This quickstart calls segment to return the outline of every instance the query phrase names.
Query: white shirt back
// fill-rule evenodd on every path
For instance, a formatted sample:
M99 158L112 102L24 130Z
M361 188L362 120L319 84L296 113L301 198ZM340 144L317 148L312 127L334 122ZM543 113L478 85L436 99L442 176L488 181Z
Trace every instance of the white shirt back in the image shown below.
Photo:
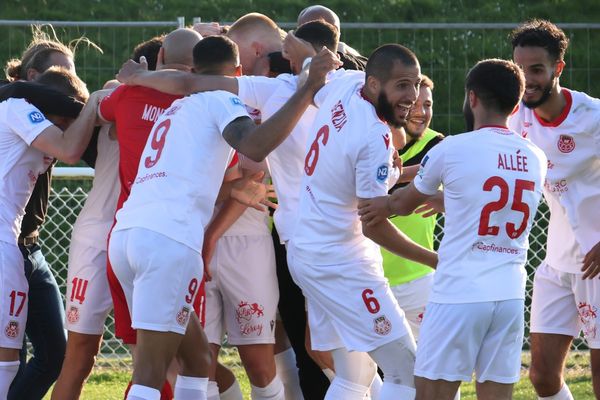
M10 98L0 103L0 241L16 244L20 232L21 222L25 212L25 207L30 197L39 175L46 171L52 161L51 157L45 157L44 154L30 145L41 132L52 125L38 109L24 99L16 99Z
M229 123L240 117L249 117L243 103L238 97L223 91L214 91L195 94L174 102L155 123L141 158L137 176L128 199L116 216L117 220L115 231L139 226L160 233L199 252L202 247L204 231L212 216L216 200L232 150L222 136L222 132Z
M510 128L526 137L543 150L548 159L548 171L544 192L551 214L548 230L546 261L554 268L565 272L579 273L585 255L596 243L600 242L600 100L590 97L583 93L562 88L562 92L567 102L567 106L561 116L551 124L542 120L530 109L522 105L509 121Z
M104 125L99 132L97 147L97 156L95 164L95 172L92 186L84 206L78 216L73 228L72 238L82 243L97 249L106 250L108 233L114 222L114 217L120 191L119 172L119 146L117 140L111 140L109 136L110 125Z
M504 128L487 127L475 131L448 137L428 152L414 181L416 189L423 194L434 195L442 183L444 188L445 217L444 234L439 250L439 258L432 291L429 301L437 303L461 303L523 299L525 295L526 272L524 267L527 257L528 237L541 197L543 180L546 173L546 159L542 151L530 142Z
M370 198L387 194L389 187L389 177L392 166L393 148L389 126L379 119L372 104L362 97L361 92L364 82L364 74L351 74L331 81L314 98L319 109L304 158L298 217L291 245L295 255L304 261L313 265L336 265L360 260L381 261L381 255L378 246L362 234L362 227L357 212L358 198Z

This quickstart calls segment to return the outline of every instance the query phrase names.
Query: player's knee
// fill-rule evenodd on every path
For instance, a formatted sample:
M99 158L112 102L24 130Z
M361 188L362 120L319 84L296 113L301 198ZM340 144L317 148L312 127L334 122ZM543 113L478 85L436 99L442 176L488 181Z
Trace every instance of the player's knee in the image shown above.
M370 352L369 353L384 373L384 381L392 383L407 386L414 388L414 368L416 348L412 335L408 334L394 341L384 345Z
M180 366L180 370L182 373L182 375L197 376L203 376L209 368L211 364L212 360L212 355L210 351L196 351L189 353L187 352L183 353L179 353L176 358Z
M273 379L276 373L275 363L268 360L261 359L255 358L246 358L243 362L246 372L250 381L253 385L261 387L266 385L270 383Z
M529 370L529 378L532 384L538 393L555 393L560 389L562 380L560 372L554 371L555 368L548 368L541 364L532 364Z

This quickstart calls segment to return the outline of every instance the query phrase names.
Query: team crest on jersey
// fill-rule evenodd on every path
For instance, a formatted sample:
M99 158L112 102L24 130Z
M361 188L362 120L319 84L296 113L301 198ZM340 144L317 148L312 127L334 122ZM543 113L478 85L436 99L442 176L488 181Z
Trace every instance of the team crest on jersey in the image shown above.
M16 321L9 321L9 322L5 328L5 335L9 338L13 339L17 337L19 334L19 323Z
M563 153L569 153L573 151L575 147L575 142L573 137L568 135L560 135L557 145L559 150Z
M185 306L177 313L176 317L177 323L182 326L184 326L187 324L190 314L190 308Z
M31 123L36 124L41 122L45 120L45 118L43 114L41 112L37 111L33 111L28 114L28 117Z
M80 316L78 308L74 306L71 306L68 311L67 315L67 319L69 323L74 324L78 322L80 318Z
M387 319L385 315L380 316L374 319L374 331L378 334L382 336L384 336L388 335L391 331L392 326L391 322Z
M597 309L596 307L584 302L579 302L578 307L578 312L582 328L584 334L587 339L595 339L597 334L596 320L597 316Z
M387 180L389 170L388 165L384 164L383 164L377 168L376 179L380 182L385 182L386 178Z

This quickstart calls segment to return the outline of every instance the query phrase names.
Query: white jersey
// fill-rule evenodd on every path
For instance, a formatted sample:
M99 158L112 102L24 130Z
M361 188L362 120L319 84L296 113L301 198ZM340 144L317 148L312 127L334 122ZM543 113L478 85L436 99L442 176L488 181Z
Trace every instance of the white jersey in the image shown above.
M22 219L25 213L25 207L30 197L39 175L46 171L52 161L52 157L47 157L40 151L30 146L40 133L52 125L38 109L24 99L10 98L0 103L0 240L17 245Z
M308 138L313 133L311 129L318 110L312 104L306 110L288 137L275 149L271 152L267 158L278 199L278 207L275 212L274 219L281 241L285 242L291 239L297 214L300 188ZM263 121L269 118L278 111L297 90L298 77L290 74L282 74L274 78L255 76L244 76L238 77L238 93L244 103L261 111ZM330 74L328 78L333 79L348 73L349 71L339 70Z
M393 149L390 130L386 123L379 119L372 104L363 97L361 92L364 82L364 74L352 74L335 80L325 86L315 97L315 104L320 107L307 148L303 166L304 174L301 185L300 206L297 212L298 218L291 242L296 258L312 265L329 265L350 263L362 260L366 262L381 261L380 247L363 235L357 209L359 199L386 195L389 188Z
M119 172L119 148L118 141L110 139L109 134L110 125L105 125L100 129L97 146L97 156L95 164L95 172L92 186L84 206L78 216L73 228L72 238L83 244L97 249L106 251L108 234L114 222L114 216L120 191Z
M115 231L135 227L145 228L154 231L186 245L196 251L201 251L205 229L211 218L216 200L232 150L222 136L222 132L229 123L240 117L248 117L245 107L238 97L223 91L216 91L195 94L176 101L156 121L141 157L137 176L132 187L130 196L116 216L117 220Z
M544 192L551 214L548 232L546 261L550 266L563 272L580 273L583 258L600 239L600 100L590 97L583 93L562 88L562 92L567 102L562 114L554 121L550 123L541 120L533 110L521 105L516 113L509 120L510 128L529 139L543 150L548 159L548 171Z
M527 258L529 232L541 198L543 181L546 174L546 159L542 151L531 143L505 128L497 127L487 127L475 131L449 137L430 150L424 158L414 184L419 193L434 195L442 183L444 188L445 221L443 238L439 250L439 260L429 301L436 303L466 303L524 299L526 274L524 266Z

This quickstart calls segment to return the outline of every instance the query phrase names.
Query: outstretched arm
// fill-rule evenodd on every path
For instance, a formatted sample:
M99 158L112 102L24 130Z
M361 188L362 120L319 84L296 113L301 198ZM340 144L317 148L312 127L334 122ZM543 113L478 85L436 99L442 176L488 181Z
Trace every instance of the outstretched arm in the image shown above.
M358 210L363 225L374 226L386 220L392 215L409 215L419 206L428 200L431 196L422 193L417 190L412 182L407 186L394 191L391 195L382 196L369 199L363 199L359 201Z
M117 79L122 83L130 85L138 85L148 87L166 93L177 95L189 95L196 92L218 90L225 90L237 95L238 93L238 83L236 78L232 77L212 75L201 75L188 72L167 69L155 71L148 71L145 59L141 59L139 64L131 59L124 63L117 75Z
M325 83L326 74L337 67L340 63L336 55L324 47L318 56L314 57L310 69L310 74L307 81L285 104L279 111L259 126L255 125L249 117L238 118L230 123L223 131L223 137L231 146L254 161L261 161L286 138L296 125L306 109L312 102L314 95Z

